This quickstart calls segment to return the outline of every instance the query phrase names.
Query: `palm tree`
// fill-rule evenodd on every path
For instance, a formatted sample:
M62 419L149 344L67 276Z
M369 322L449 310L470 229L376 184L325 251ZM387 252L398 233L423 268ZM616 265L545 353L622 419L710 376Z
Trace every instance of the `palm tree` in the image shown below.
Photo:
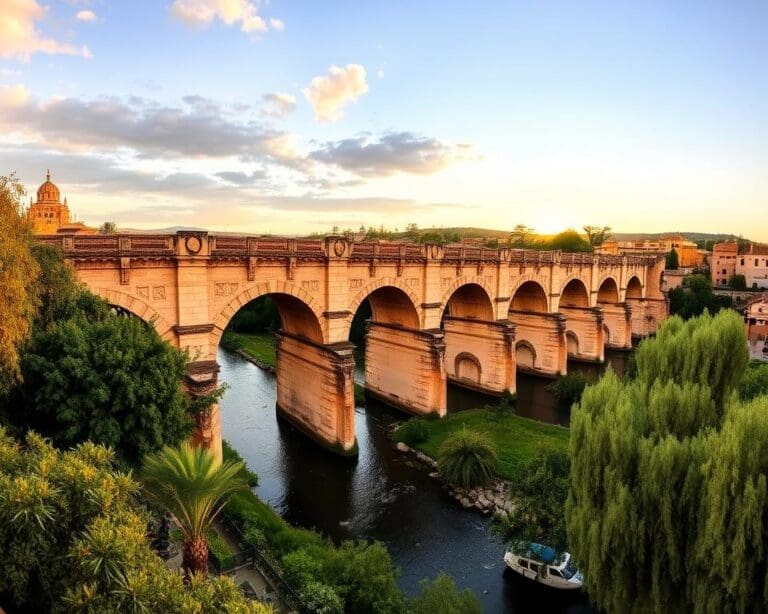
M229 495L239 490L246 489L248 485L239 474L244 467L243 463L227 461L219 466L213 454L202 448L198 448L186 443L177 448L167 446L157 453L149 456L145 460L142 477L146 495L151 501L168 510L180 528L184 540L182 566L186 575L207 573L208 550L207 531L215 518L225 505Z

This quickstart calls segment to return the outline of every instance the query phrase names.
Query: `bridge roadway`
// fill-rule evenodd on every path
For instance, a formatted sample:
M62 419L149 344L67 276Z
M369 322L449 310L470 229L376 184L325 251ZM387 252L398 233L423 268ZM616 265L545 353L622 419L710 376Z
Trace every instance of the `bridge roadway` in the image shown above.
M664 262L661 256L633 257L469 246L378 242L353 242L340 235L314 240L181 231L174 234L55 235L39 236L41 242L59 246L89 289L113 305L152 323L162 337L191 355L187 386L192 395L211 391L218 383L217 349L226 326L241 307L262 296L272 296L283 322L277 343L277 410L315 440L341 453L354 453L353 345L348 341L352 319L362 302L368 299L372 313L366 344L366 392L415 415L446 414L446 381L493 394L515 391L517 370L550 376L566 373L568 359L602 362L605 348L630 349L633 336L651 335L668 313L661 285ZM221 454L219 410L216 405L198 415L195 440Z

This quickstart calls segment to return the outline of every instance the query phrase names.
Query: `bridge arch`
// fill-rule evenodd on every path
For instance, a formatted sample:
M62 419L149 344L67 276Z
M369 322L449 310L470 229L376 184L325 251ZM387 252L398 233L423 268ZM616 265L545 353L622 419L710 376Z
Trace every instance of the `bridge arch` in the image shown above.
M142 320L153 325L161 338L170 341L174 341L174 331L172 326L153 308L149 304L135 296L117 290L104 288L90 289L111 305L131 313Z
M620 302L620 298L618 285L613 277L607 277L602 282L598 290L598 295L597 300L598 304L615 304Z
M626 299L639 299L643 298L643 287L641 282L639 278L635 275L630 277L627 283L626 292Z
M569 356L578 356L579 352L579 341L578 336L571 330L566 331L566 339L567 351Z
M515 292L510 303L510 310L515 311L526 311L540 313L549 313L549 305L546 292L542 286L537 281L526 281L519 286Z
M422 320L420 316L418 307L419 303L418 299L408 286L401 281L391 278L383 278L370 283L354 297L348 309L353 316L366 298L371 306L372 321L380 323L396 325L417 330L422 329Z
M493 303L491 298L492 294L485 285L477 282L460 279L455 281L443 296L444 315L488 321L495 320Z
M243 307L254 300L268 295L272 297L280 314L282 327L287 332L302 337L319 344L323 344L325 340L321 317L316 301L307 292L293 284L286 282L273 283L268 282L258 284L242 291L224 306L214 319L214 328L215 342L212 346L217 347L221 336L234 315Z
M576 277L569 280L562 288L559 302L559 306L566 307L576 307L585 308L590 306L589 293L585 284L580 278Z

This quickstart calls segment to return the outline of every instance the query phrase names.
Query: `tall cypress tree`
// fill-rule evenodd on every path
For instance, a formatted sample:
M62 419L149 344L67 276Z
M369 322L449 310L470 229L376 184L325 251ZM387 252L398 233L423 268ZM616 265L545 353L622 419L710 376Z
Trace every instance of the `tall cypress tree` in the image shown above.
M571 480L567 507L568 538L594 602L609 612L740 612L763 611L768 607L768 512L766 486L768 467L768 397L760 397L743 406L734 394L748 362L743 324L737 313L724 311L713 317L707 314L687 322L673 317L660 328L656 338L643 342L637 352L638 378L623 383L610 371L597 385L587 388L571 419Z

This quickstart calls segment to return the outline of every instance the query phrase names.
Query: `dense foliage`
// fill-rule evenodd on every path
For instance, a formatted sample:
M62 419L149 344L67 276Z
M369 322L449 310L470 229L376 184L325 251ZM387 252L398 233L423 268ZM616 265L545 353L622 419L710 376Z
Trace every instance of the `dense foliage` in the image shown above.
M485 433L463 428L447 438L440 447L437 459L439 472L447 482L455 486L470 488L487 483L495 473L498 465L498 458L496 446L491 438Z
M669 293L670 315L678 315L684 319L688 319L700 315L706 310L713 314L724 308L731 307L732 303L730 297L714 295L712 283L709 277L699 273L687 276L683 281L682 286L672 289Z
M565 504L568 491L570 464L570 457L565 451L549 448L541 448L536 456L528 462L520 478L511 484L510 498L515 504L515 510L500 522L501 531L507 541L525 540L546 544L560 550L567 550L565 514Z
M736 290L742 291L747 289L746 277L742 274L735 274L730 277L728 284L731 289Z
M146 454L158 450L165 444L175 444L189 437L193 424L189 409L189 400L181 389L186 363L185 356L160 338L152 327L134 317L119 317L110 313L105 305L94 298L95 313L80 312L65 320L55 321L46 328L36 328L29 346L22 359L23 384L20 391L24 410L12 416L15 420L53 439L55 445L68 446L90 440L114 447L121 459L135 464Z
M281 326L281 320L277 306L273 300L268 296L264 296L252 301L243 307L234 315L227 328L228 331L240 333L261 333L265 332L272 333L276 332Z
M30 332L31 324L38 305L37 288L35 281L39 273L39 267L31 252L31 228L22 212L21 199L25 192L15 176L8 177L0 176L0 289L0 374L0 396L4 395L20 380L19 353Z
M665 263L665 269L670 270L677 270L679 267L679 257L677 251L673 248L666 256Z
M225 504L228 497L233 493L247 488L247 483L240 475L244 465L240 462L226 460L219 465L214 455L203 448L184 443L177 448L166 446L160 451L145 458L142 476L146 495L154 504L169 511L180 530L184 539L183 568L186 574L207 574L208 550L207 532Z
M768 363L760 363L756 362L749 365L749 367L744 373L739 385L739 394L741 399L746 401L762 395L768 395Z
M149 548L146 538L147 519L134 510L130 502L138 487L129 474L117 472L112 468L113 454L109 449L86 442L67 452L58 451L37 435L29 433L23 446L16 442L0 426L0 551L0 602L11 611L38 612L163 612L171 613L268 612L264 606L247 602L233 582L225 578L206 580L196 576L187 587L179 574L171 571Z
M745 403L735 395L748 363L743 322L735 312L724 311L713 317L707 314L686 322L674 316L661 326L655 339L645 340L637 350L637 378L623 383L609 371L599 383L586 389L581 404L573 411L571 427L571 477L567 508L568 540L585 576L588 592L598 605L609 612L750 612L768 609L768 560L765 555L768 533L768 398L762 396Z
M431 581L426 580L422 581L422 589L420 594L409 603L409 612L413 614L481 614L482 610L475 594L468 589L458 591L452 578L445 573L441 573Z
M579 401L588 382L587 376L582 371L574 371L562 376L558 376L553 382L547 385L546 389L551 392L560 403L566 405L570 406L574 403Z

